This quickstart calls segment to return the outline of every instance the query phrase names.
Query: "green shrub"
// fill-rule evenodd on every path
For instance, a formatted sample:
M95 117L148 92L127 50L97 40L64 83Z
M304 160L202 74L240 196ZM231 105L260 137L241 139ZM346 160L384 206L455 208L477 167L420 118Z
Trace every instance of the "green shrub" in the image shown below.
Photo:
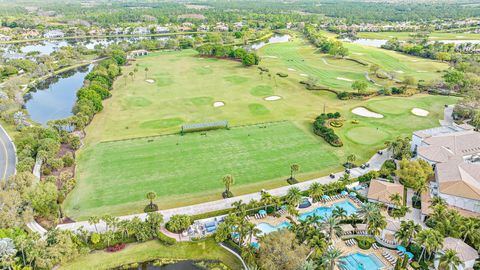
M359 237L355 237L355 238L358 243L359 248L366 250L371 248L371 247L376 241L374 238L366 236L357 236Z
M332 127L338 128L343 126L343 122L342 121L334 120L335 121L331 121L330 124Z
M420 264L418 262L414 261L411 263L411 267L415 269L419 269L420 268Z
M74 161L73 154L71 152L67 152L62 158L63 162L65 167L69 167L73 165L75 160Z
M335 114L331 114L331 115L326 114L322 114L316 118L313 124L313 132L317 135L323 137L327 142L333 146L338 147L344 146L340 138L335 133L333 129L325 126L326 120L329 119L333 118L337 115ZM339 117L341 115L339 114L338 114Z
M159 230L158 230L156 234L160 242L166 245L174 245L176 243L176 239L173 238L166 235Z
M192 222L191 221L190 216L186 215L173 215L170 219L166 224L166 229L170 231L175 233L179 233L185 230L190 226Z

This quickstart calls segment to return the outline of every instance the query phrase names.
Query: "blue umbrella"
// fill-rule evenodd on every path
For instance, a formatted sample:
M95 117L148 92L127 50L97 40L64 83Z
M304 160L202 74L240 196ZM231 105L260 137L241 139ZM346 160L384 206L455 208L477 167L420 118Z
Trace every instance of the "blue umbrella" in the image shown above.
M410 258L408 259L413 259L414 256L413 253L409 252L404 253L408 255L407 256Z
M328 199L331 198L327 195L322 195L322 199Z
M259 243L257 242L253 242L250 244L253 248L258 249L259 247Z
M400 245L398 247L397 245L397 250L404 253L406 252L406 248L404 246Z
M353 197L356 197L358 195L354 192L350 192L350 194L349 195Z
M343 191L342 190L341 195L348 195L348 192L347 191Z
M266 211L262 209L263 210L261 210L257 213L261 215L265 215L268 213Z

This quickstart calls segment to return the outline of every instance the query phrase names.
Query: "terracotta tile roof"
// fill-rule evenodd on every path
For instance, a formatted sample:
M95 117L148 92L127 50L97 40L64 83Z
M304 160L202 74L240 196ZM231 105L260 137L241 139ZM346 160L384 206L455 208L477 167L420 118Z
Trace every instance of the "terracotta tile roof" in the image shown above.
M456 238L448 237L444 239L443 247L442 250L452 249L456 251L457 252L457 256L463 261L461 262L466 262L474 260L479 257L479 256L476 250L465 243L461 240Z
M436 174L440 192L446 194L477 200L480 200L480 163L474 163L464 162L463 159L455 159L442 163L436 164Z
M367 197L370 199L385 203L391 203L390 198L391 195L395 194L399 194L403 202L404 189L403 185L394 183L392 183L380 180L373 180L370 182L370 186L369 188Z

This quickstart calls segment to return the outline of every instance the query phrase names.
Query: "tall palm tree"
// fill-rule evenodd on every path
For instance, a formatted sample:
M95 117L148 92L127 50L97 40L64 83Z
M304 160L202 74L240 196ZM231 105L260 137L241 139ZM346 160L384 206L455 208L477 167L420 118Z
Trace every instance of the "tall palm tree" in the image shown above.
M227 195L230 194L230 188L235 182L235 180L233 176L229 174L226 174L222 179L222 181L225 187L225 191Z
M464 265L462 261L458 256L456 251L452 249L447 249L444 254L440 257L439 262L439 269L446 270L457 270L459 265Z
M247 236L248 234L248 243L251 244L254 236L256 237L256 236L262 232L261 230L257 228L255 224L248 222L245 227L245 232Z
M100 218L97 216L91 216L88 218L88 222L90 225L94 225L95 230L98 234L97 224L100 222Z
M348 155L346 159L347 159L347 163L350 163L348 164L353 165L356 160L356 156L353 154L349 154L351 155Z
M273 196L269 193L267 192L263 192L261 196L260 202L263 204L265 211L267 210L267 206L272 204L273 202Z
M473 219L467 219L467 220L463 222L464 223L460 225L459 230L464 242L468 239L471 243L476 242L474 241L480 237L480 223L477 221Z
M432 207L439 204L446 205L446 201L441 197L439 196L435 196L431 198L430 202Z
M332 216L337 217L335 218L340 218L342 220L346 218L347 216L347 211L343 208L339 206L336 206L332 211Z
M359 216L362 218L367 225L367 230L372 219L377 216L380 211L379 205L375 203L369 202L361 205L360 209L358 211Z
M286 199L288 204L294 206L295 206L299 205L302 200L303 196L302 197L301 190L297 187L291 187L288 191L286 195Z
M355 226L359 218L360 218L358 214L356 213L352 213L349 217L350 220L353 226Z
M147 79L148 75L148 71L149 71L148 67L145 67L144 72L145 70L145 79Z
M405 246L409 246L411 242L420 231L421 231L422 227L418 224L416 224L413 220L410 220L406 221L401 221L400 227L398 231L396 232L395 233L395 238Z
M403 204L402 201L402 195L401 197L399 193L394 193L396 194L391 194L389 198L392 203L396 206L398 207L402 205Z
M151 210L153 207L153 200L156 200L154 199L158 196L157 195L154 191L149 191L151 192L147 192L146 197L149 201L150 199L150 203L149 205Z
M374 235L378 235L387 225L386 217L384 216L379 212L377 212L370 220L368 224L367 225L367 230L369 234Z
M342 252L340 249L334 248L333 249L327 250L321 258L322 264L322 266L324 266L330 270L333 270L337 264L342 265L344 261L340 260L342 256Z
M431 253L436 251L442 247L443 245L443 236L437 230L433 229L427 229L420 231L417 235L415 239L416 242L423 247L421 254L419 259L421 260L425 252L429 254L429 258L431 254Z
M332 242L333 240L334 232L341 233L341 229L339 220L335 217L333 216L329 216L322 225L323 229L325 229L328 233L329 237L329 241Z
M242 200L238 200L240 201L236 201L231 204L237 216L246 216L246 213L247 205L242 202Z
M297 164L292 164L290 168L291 170L291 175L290 179L294 179L294 174L299 171L300 166Z
M315 182L311 184L308 190L309 196L315 201L319 201L323 195L324 194L322 185L317 182Z

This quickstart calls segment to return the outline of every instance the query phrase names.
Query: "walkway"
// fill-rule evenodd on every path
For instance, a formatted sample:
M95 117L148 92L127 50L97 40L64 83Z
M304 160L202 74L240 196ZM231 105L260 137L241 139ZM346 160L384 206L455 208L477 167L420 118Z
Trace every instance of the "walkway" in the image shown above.
M232 208L232 203L239 201L248 202L251 200L260 200L261 196L260 191L255 193L247 194L231 198L182 207L158 211L164 216L164 220L168 221L171 216L181 214L190 215L194 215ZM338 172L333 179L328 176L326 176L303 182L294 185L284 186L266 191L275 196L283 196L287 194L288 190L292 187L297 187L302 191L307 190L312 183L317 182L321 184L326 184L337 181L340 177L344 176L344 172ZM357 168L351 170L350 175L353 179L373 170L379 170L385 161L391 158L391 154L385 151L383 155L375 154L368 162L371 166L365 169ZM87 220L73 223L65 224L59 224L56 228L68 230L76 230L81 227L89 231L95 231L95 227L89 224ZM146 218L146 213L118 217L122 220L129 220L138 217L143 220ZM97 226L98 231L105 231L105 226L104 222L100 222Z
M5 130L1 125L0 127L0 180L4 180L13 175L15 175L16 171L16 162L17 164L16 149L14 143Z

